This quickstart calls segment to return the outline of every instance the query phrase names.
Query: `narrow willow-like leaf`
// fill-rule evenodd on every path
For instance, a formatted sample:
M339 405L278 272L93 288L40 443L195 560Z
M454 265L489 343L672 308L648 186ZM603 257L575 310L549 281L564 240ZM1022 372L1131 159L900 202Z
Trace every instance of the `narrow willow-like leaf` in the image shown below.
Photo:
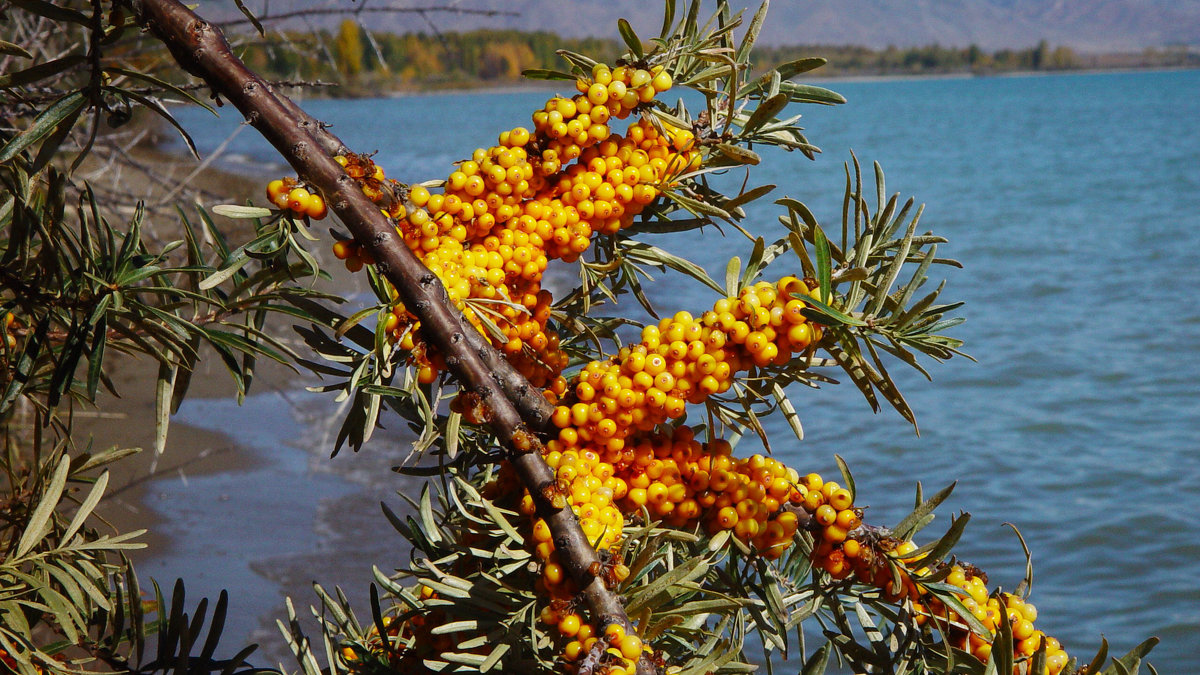
M210 111L214 116L218 115L216 109L202 98L193 94L189 91L152 75L134 70L116 66L106 66L104 70L106 74L123 76L144 82L155 88L163 90Z
M261 207L227 204L222 204L211 207L211 212L233 219L243 219L266 218L271 216L273 212L269 209Z
M196 148L194 141L189 133L163 105L156 100L142 95L131 90L125 89L119 93L139 102L144 107L151 110L171 125L181 137L192 156L199 162L200 156Z
M804 430L800 419L795 408L783 388L777 382L773 384L773 390L780 410L798 440L804 440Z
M753 151L738 145L727 143L718 143L715 147L717 151L734 162L744 165L758 165L761 161L761 156Z
M574 81L577 77L572 74L560 71L547 69L528 69L521 72L523 78L535 80L565 80Z
M1037 649L1030 659L1028 670L1029 675L1048 675L1046 659L1046 645L1043 639Z
M161 455L165 450L170 418L172 395L177 367L171 362L165 360L160 363L156 383L155 434L155 442L154 449L156 454Z
M621 17L618 21L618 30L623 40L630 49L631 53L635 58L641 60L644 56L643 46L640 39L636 34L627 20Z
M1017 536L1025 557L1025 573L1021 581L1013 592L1017 597L1027 598L1032 590L1033 582L1033 575L1032 554L1022 534L1016 525L1005 521L1003 524L1011 528Z
M676 202L686 210L697 215L702 215L715 216L727 221L733 221L732 216L725 210L709 203L685 196L674 191L664 191L663 195Z
M737 296L741 289L739 285L739 279L741 264L741 259L734 255L727 263L725 279L725 287L724 291L728 297L733 297Z
M202 648L199 659L203 664L210 661L215 653L221 636L224 630L228 604L228 592L223 588L219 594L209 626L207 638Z
M89 26L90 20L88 16L76 10L42 0L13 0L11 4L32 13L43 16L56 22L65 22L74 23L84 26Z
M757 39L765 21L769 4L769 0L764 0L749 23L745 34L741 43L738 48L734 58L737 62L742 63L746 62Z
M810 71L820 67L827 63L826 59L818 57L806 57L785 63L761 76L756 80L742 88L738 93L738 98L743 97L765 89L772 95L778 93L781 82L804 72ZM777 82L772 88L771 84L773 79Z
M69 543L73 536L81 527L98 503L106 488L109 480L109 472L106 470L97 478L88 495L80 505L75 515L61 537L61 541L65 544Z
M726 640L719 640L716 644L707 649L697 650L696 654L704 654L703 658L679 673L679 675L699 675L712 672L727 672L721 670L737 655L737 650L732 649Z
M1108 657L1109 645L1106 638L1101 636L1101 644L1097 652L1086 669L1086 672L1102 672L1100 671Z
M816 256L817 274L821 299L827 301L831 298L831 282L832 268L829 244L820 226L813 225L813 239Z
M1014 641L1011 622L1007 620L996 621L997 629L993 638L992 648L989 659L989 665L995 662L998 673L1013 673L1014 650ZM1006 602L1003 596L997 593L994 597L1000 602L1000 617L1006 617Z
M0 54L4 54L9 55L32 59L33 55L19 45L6 41L0 39Z
M757 276L762 264L762 260L765 249L765 240L761 237L757 237L754 241L753 247L740 281L740 288L745 288L751 285L751 284Z
M0 75L0 88L19 87L48 78L75 67L86 61L86 56L82 54L71 54L66 56L37 64L26 69L7 74ZM21 48L0 40L0 45L8 45L18 50L28 58L33 56ZM0 48L0 52L15 53Z
M884 282L878 285L875 297L867 309L868 314L877 314L888 296L891 288L898 276L908 255L915 230L923 210L922 205L912 219L897 253L889 267Z
M957 543L970 519L970 513L963 513L960 517L954 518L948 531L939 539L912 552L911 557L921 556L922 566L931 565L941 560L953 547Z
M793 102L814 103L829 105L845 104L846 99L841 95L828 89L811 85L805 85L787 81L783 81L780 86L780 91L788 95Z
M70 472L70 459L64 454L59 461L37 505L32 512L14 553L14 558L20 558L30 551L49 531L52 525L51 521L66 484L67 478Z
M725 292L715 281L711 279L703 268L687 259L677 256L659 248L638 242L623 242L622 249L622 254L628 258L657 265L662 265L683 273L702 283L718 292Z
M865 321L851 316L827 303L809 296L805 296L801 298L807 307L801 312L809 318L828 325L836 325L862 327L867 325Z
M422 491L419 508L419 512L424 530L425 534L435 543L440 542L442 538L440 528L437 527L432 508L431 496L431 492L427 484Z
M827 642L812 655L805 663L799 675L823 675L826 671L832 647L832 643Z
M631 615L635 614L641 609L650 607L657 598L673 586L699 577L706 573L709 566L707 558L703 556L699 556L680 563L673 569L659 577L646 586L634 589L633 593L634 597L626 606L627 612Z
M834 457L847 490L850 492L852 500L857 496L856 484L853 476L845 460L839 455L835 453Z
M947 605L948 609L953 610L970 630L978 635L985 637L991 637L991 631L972 613L966 609L959 598L961 591L958 587L943 583L930 583L925 586L940 600Z
M0 163L7 162L23 150L33 144L46 137L68 118L77 114L87 102L86 96L81 92L73 92L58 99L35 118L29 127L8 141L0 150Z
M759 186L744 192L726 202L722 205L726 210L731 212L735 209L743 205L754 201L768 194L777 187L772 184Z
M893 529L895 536L905 540L911 539L917 531L915 526L931 513L952 494L957 482L953 482L939 491L931 497L918 505L912 512L898 523Z
M1100 674L1103 675L1118 675L1118 669L1122 667L1128 672L1136 672L1142 660L1160 641L1158 637L1151 637L1136 646L1123 656L1118 659L1115 659L1111 665Z
M749 135L756 131L773 119L788 105L788 97L783 94L778 94L763 100L754 111L749 118L742 126L742 136Z

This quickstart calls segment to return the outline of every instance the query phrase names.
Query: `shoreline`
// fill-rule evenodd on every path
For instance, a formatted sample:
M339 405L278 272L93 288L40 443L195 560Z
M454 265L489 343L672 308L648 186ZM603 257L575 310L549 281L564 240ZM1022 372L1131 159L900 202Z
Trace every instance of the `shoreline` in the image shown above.
M1135 67L1123 68L1089 68L1050 70L1020 70L989 72L985 73L968 71L914 74L838 75L811 78L811 82L871 82L937 80L952 79L970 79L1040 77L1142 73L1150 74L1159 73L1200 70L1200 67L1179 66L1175 67L1156 67L1142 68Z
M79 447L142 449L109 465L110 485L96 510L94 526L103 532L147 531L135 540L146 546L127 551L145 591L153 577L167 594L177 577L183 579L187 592L186 611L192 611L201 596L214 601L222 589L230 591L230 604L221 649L231 654L253 641L262 645L251 661L265 665L280 658L277 635L258 635L260 624L284 615L282 597L286 593L306 603L310 598L255 571L263 542L282 553L316 548L312 516L291 504L280 507L309 520L274 526L272 510L245 506L243 494L257 489L304 482L311 457L303 448L291 448L284 468L256 432L269 427L282 442L284 430L296 425L292 409L276 407L265 424L248 423L236 404L234 383L216 353L203 353L180 411L171 417L166 448L161 455L155 455L156 366L150 359L116 354L106 366L118 395L102 391L95 405L77 411L72 435ZM202 204L237 203L262 189L255 174L230 170L219 158L206 165L170 146L170 136L130 148L130 161L117 172L86 164L79 172L104 187L129 183L145 188L148 205L167 194L167 183L188 177L189 186L203 190ZM290 370L268 359L260 359L245 406L256 410L260 401L284 394L298 381ZM162 242L180 238L178 215L168 210L147 214L148 238ZM240 243L254 236L246 222L214 217L232 241ZM337 487L310 496L315 504ZM324 483L333 484L342 479L322 475ZM186 200L179 205L187 212L193 209ZM125 214L115 213L110 216L119 223ZM288 471L301 477L277 477Z
M177 578L184 580L187 593L186 611L192 611L202 596L213 602L222 590L229 591L229 607L219 653L231 653L254 642L259 648L249 661L259 665L294 661L274 622L286 616L284 598L291 597L299 608L318 603L311 584L343 587L356 608L367 607L371 563L390 560L406 551L404 539L390 529L378 506L385 500L396 513L405 514L409 508L395 493L412 489L409 480L390 471L396 457L413 438L402 423L377 430L370 447L357 454L344 448L335 460L329 456L341 417L333 398L304 390L319 379L306 372L296 373L268 359L260 359L251 389L242 405L235 402L235 387L220 359L203 354L182 407L171 419L166 449L160 457L154 454L157 367L147 358L116 356L109 365L118 397L105 393L76 420L74 436L80 447L90 442L94 448L141 447L142 451L109 465L110 485L97 509L95 525L103 532L147 529L137 540L147 546L128 552L145 590L153 577L167 594ZM223 193L226 197L202 199L205 206L236 202L261 190L261 169L256 165L241 173L226 166L221 156L195 173L193 180L211 193ZM145 168L163 175L185 176L202 166L185 151L179 152L167 142L132 152ZM320 283L330 288L350 288L350 276L323 245L313 251L334 279ZM254 235L242 222L215 216L218 225L238 244ZM177 215L169 214L155 220L156 235L163 241L176 238ZM289 341L297 341L283 316L269 320L267 329ZM312 636L320 631L303 610L299 619ZM364 540L360 532L380 533Z
M1145 67L1076 68L1052 70L1010 70L990 72L958 71L919 73L871 73L820 75L809 73L803 82L820 86L823 82L865 82L943 80L1004 77L1008 78L1139 73L1159 73L1200 70L1200 66L1151 66ZM371 95L322 95L307 97L315 100L358 100L415 98L449 95L473 94L482 95L500 95L557 91L558 85L569 84L566 80L519 80L508 83L498 84L461 85L443 88L401 88L381 91ZM324 90L332 94L336 93L336 87Z
M187 424L172 415L167 444L162 456L154 456L154 435L156 366L145 357L115 355L108 366L117 395L104 391L91 409L76 412L76 438L89 440L95 448L140 447L142 451L109 465L111 484L97 511L119 532L147 528L141 540L149 546L132 552L133 559L166 554L169 541L157 531L163 522L146 503L155 481L173 476L182 477L208 475L250 466L251 458L239 449L233 436ZM166 197L170 182L187 177L189 186L208 194L222 194L229 203L240 201L258 188L250 182L251 176L200 163L188 154L171 149L165 135L150 133L150 137L128 149L128 161L116 171L88 159L78 173L103 189L126 182L139 183L148 205ZM231 399L235 393L234 384L216 358L200 359L188 393L188 399ZM149 239L161 242L183 237L175 213L159 217L149 211L144 231ZM264 363L255 382L261 390L279 378L278 369ZM244 221L226 221L228 235L241 239L251 233Z

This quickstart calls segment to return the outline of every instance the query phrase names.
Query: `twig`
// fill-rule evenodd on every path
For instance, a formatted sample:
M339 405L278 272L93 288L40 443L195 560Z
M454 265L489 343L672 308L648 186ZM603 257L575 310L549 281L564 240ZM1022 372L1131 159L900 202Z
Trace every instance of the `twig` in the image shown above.
M504 390L541 394L528 381L504 377L488 365L501 359L478 332L453 309L439 279L423 265L405 245L390 222L325 150L341 143L307 115L300 117L286 97L274 93L261 78L247 68L232 52L219 29L200 18L176 0L139 0L135 5L139 22L165 43L182 68L206 81L215 91L231 102L308 183L319 189L334 212L375 258L379 272L388 278L407 307L421 321L424 337L441 351L452 374L491 409L491 428L507 450L508 458L531 495L539 515L549 524L553 541L600 630L610 623L618 623L628 631L633 629L619 599L595 572L601 568L599 557L585 536L575 515L555 493L555 474L541 456L541 442L528 429L545 421L534 417L528 425ZM639 675L652 675L656 668L643 657L636 668ZM540 410L549 407L543 400ZM321 141L313 134L319 130Z
M275 14L266 14L255 17L261 22L276 21L310 16L373 13L417 13L423 15L427 12L436 12L489 17L502 16L519 16L518 12L499 10L488 10L452 7L446 6L432 6L430 7L370 7L348 8L313 8ZM212 22L215 27L222 28L248 24L253 22L248 18L243 17L226 21Z

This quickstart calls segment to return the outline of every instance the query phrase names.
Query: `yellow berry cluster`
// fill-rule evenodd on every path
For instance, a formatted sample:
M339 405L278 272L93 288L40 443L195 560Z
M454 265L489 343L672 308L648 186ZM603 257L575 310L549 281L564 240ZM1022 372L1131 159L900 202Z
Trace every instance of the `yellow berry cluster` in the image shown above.
M765 558L776 559L790 547L801 527L813 535L812 563L840 581L853 575L859 582L880 588L891 601L909 603L919 625L937 620L954 645L986 661L1001 617L1007 617L1014 636L1014 658L1030 657L1044 641L1049 672L1058 675L1068 658L1058 641L1035 629L1036 607L1009 593L988 593L985 574L969 565L952 565L946 582L963 589L958 598L990 633L973 633L957 615L915 581L908 570L921 567L915 543L882 536L863 526L863 510L855 506L850 491L814 472L804 476L774 459L757 454L743 459L732 457L729 443L719 439L700 445L691 427L681 426L668 433L658 432L632 437L624 449L600 455L591 449L548 452L546 461L556 468L557 479L582 527L599 550L616 548L626 517L646 512L670 526L688 530L702 525L710 535L727 529ZM562 656L569 665L593 648L595 627L583 621L571 604L577 589L565 575L545 522L535 517L531 497L524 495L519 510L531 517L530 539L543 566L538 586L548 601L541 619L556 628L566 642ZM630 570L618 562L608 577L610 583L625 580Z
M290 210L297 214L316 220L323 219L327 214L327 208L323 198L318 194L310 191L293 178L283 178L270 181L266 188L268 200L282 210Z
M613 118L624 119L640 105L649 103L672 86L671 76L659 65L648 70L623 66L612 69L606 64L595 64L590 77L576 79L576 87L581 94L572 98L555 97L546 104L545 109L534 113L533 120L536 134L548 139L541 152L543 175L555 174L566 163L581 156L583 150L611 137L608 121Z
M796 514L779 509L793 492L799 476L775 460L759 455L743 460L732 459L730 444L720 439L701 447L690 427L680 426L668 434L655 432L658 424L683 415L687 402L697 403L730 387L733 374L756 365L781 364L822 336L820 327L808 323L798 298L815 292L804 280L786 276L776 284L762 283L749 287L737 297L723 299L698 320L684 311L642 331L642 343L623 349L610 361L589 363L576 378L564 404L557 407L551 419L560 432L546 444L545 458L586 536L599 551L611 551L620 540L626 515L645 510L679 528L702 522L711 534L725 528L772 559L782 554L800 525ZM591 649L579 631L592 638L596 628L580 621L575 613L555 608L573 598L576 591L558 559L547 523L535 516L532 497L525 495L519 509L531 518L531 538L537 557L543 562L541 583L550 601L542 617L570 641L563 651L567 663ZM628 572L617 564L613 575L618 583Z
M753 366L780 365L822 338L823 330L819 325L809 322L803 313L806 304L797 297L815 294L815 284L793 277L785 277L775 284L760 282L743 290L738 297L720 299L698 319L685 311L643 328L640 343L624 348L612 360L591 362L573 380L573 391L554 412L552 420L559 431L556 442L564 448L592 446L598 451L623 447L624 439L636 431L649 431L662 422L683 416L687 403L698 403L710 396L728 391L734 375Z
M638 659L645 655L652 655L655 651L636 634L628 634L620 624L608 624L601 634L576 611L571 601L553 595L550 603L543 610L539 618L543 622L554 626L566 642L562 648L563 667L566 672L574 673L579 671L580 662L591 654L604 670L594 670L591 672L603 672L607 675L631 675L635 672Z
M690 427L680 426L668 433L657 431L660 423L681 417L686 406L728 389L733 375L754 365L781 364L822 338L822 327L805 319L803 296L818 297L816 282L787 277L774 284L763 282L745 289L737 298L723 298L697 320L685 311L643 330L641 343L625 348L609 361L589 363L572 382L574 386L552 417L559 435L546 444L546 456L584 529L599 550L612 549L619 542L625 518L643 512L679 529L703 526L710 535L727 529L763 557L776 558L785 552L802 526L814 535L812 562L836 580L853 576L860 582L880 588L890 600L911 602L919 622L938 616L960 646L986 659L992 637L964 631L954 634L955 616L904 571L897 577L893 569L917 548L912 542L883 538L862 525L863 511L855 506L851 491L814 473L803 476L770 457L734 458L729 444L719 438L700 445ZM1016 639L1014 657L1029 656L1045 636L1032 628L1031 606L1008 594L989 599L981 574L960 585L953 570L949 581L963 588L962 602L978 616L986 615L988 603L998 606L1004 597ZM542 582L553 598L563 575L544 523L534 520L532 534L540 558L545 561ZM1058 642L1046 637L1048 663L1056 674L1067 660ZM532 515L532 503L527 496L522 509ZM563 650L568 662L575 650ZM993 632L996 623L983 622Z
M963 590L958 598L965 609L993 634L999 630L1000 622L1008 620L1013 638L1014 658L1031 658L1044 643L1047 671L1052 675L1058 675L1070 659L1058 640L1035 628L1034 624L1038 615L1036 607L1021 597L1008 593L988 593L986 575L970 564L953 564L945 581ZM986 637L968 630L958 613L934 597L912 600L912 607L920 624L933 620L945 627L952 646L969 652L982 661L986 661L992 653L992 642Z
M946 633L953 647L967 651L985 663L991 654L993 639L1002 620L1008 620L1014 639L1014 659L1030 658L1045 640L1048 673L1058 675L1069 659L1059 641L1034 628L1037 611L1033 604L1006 592L988 592L986 574L969 564L951 564L945 582L962 590L957 599L990 633L982 634L972 631L957 613L923 588L910 574L910 569L925 574L933 570L921 566L921 554L914 555L918 548L914 542L879 536L867 528L861 528L862 510L854 507L850 492L814 473L806 475L795 487L789 499L808 513L811 518L809 529L814 535L813 563L838 580L853 576L858 582L882 589L889 600L909 603L919 626L935 621ZM1014 669L1014 674L1023 672L1019 664Z
M476 149L470 159L459 162L443 183L441 193L418 184L407 191L407 202L396 198L406 190L367 157L352 155L335 158L395 223L406 244L441 279L452 302L488 337L533 384L547 389L552 400L563 393L567 384L558 375L568 362L553 331L547 328L550 297L541 287L541 278L550 260L575 261L589 246L594 233L612 234L632 223L634 218L679 176L699 166L701 159L691 130L656 126L648 117L634 121L623 135L610 130L609 119L623 119L671 87L671 77L660 67L645 69L599 65L576 85L581 93L573 97L553 97L533 115L534 131L519 127L500 133L497 146ZM436 353L421 340L419 322L398 302L385 326L390 337L412 353L421 382L430 382L444 366ZM334 244L334 253L353 271L373 262L362 247L344 240ZM279 192L301 190L284 180L268 196L284 209Z

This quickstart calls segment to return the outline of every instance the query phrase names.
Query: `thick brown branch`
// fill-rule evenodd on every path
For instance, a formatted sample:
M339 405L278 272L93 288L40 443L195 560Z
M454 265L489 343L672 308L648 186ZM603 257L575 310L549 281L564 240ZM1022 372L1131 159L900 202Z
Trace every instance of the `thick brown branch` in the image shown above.
M540 456L540 444L526 429L544 426L550 407L537 389L520 377L452 307L439 279L423 265L405 245L389 221L329 154L345 149L336 138L282 95L277 95L233 54L220 31L175 0L141 0L136 6L140 22L165 43L182 68L206 81L217 93L227 98L294 168L303 179L324 193L327 203L360 243L369 248L381 272L392 282L406 306L421 322L425 339L438 347L453 375L492 410L492 430L506 444L512 464L533 498L539 514L546 520L569 573L577 583L599 629L614 621L632 629L621 602L594 573L600 568L598 556L585 537L573 512L554 496L555 474ZM654 673L654 667L644 658L638 664L639 675Z

